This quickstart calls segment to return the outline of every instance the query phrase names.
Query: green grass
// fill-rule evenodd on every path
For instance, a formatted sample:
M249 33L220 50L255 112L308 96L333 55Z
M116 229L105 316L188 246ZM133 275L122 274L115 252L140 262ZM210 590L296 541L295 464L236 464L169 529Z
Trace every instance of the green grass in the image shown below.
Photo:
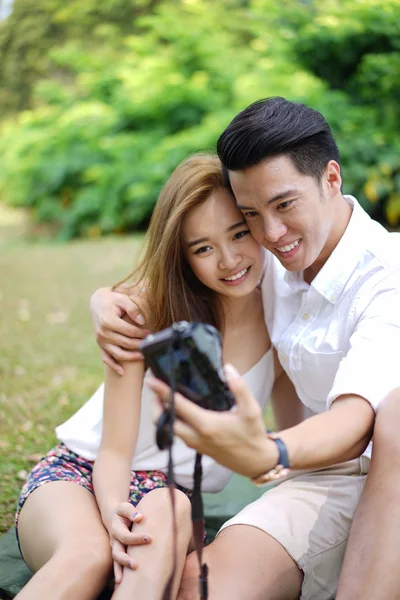
M142 236L81 241L65 244L28 242L20 235L25 226L19 215L0 209L0 496L0 532L6 531L12 523L19 492L28 471L55 442L54 427L64 420L86 401L102 380L103 368L93 334L88 306L91 293L98 287L115 283L128 273L141 246Z

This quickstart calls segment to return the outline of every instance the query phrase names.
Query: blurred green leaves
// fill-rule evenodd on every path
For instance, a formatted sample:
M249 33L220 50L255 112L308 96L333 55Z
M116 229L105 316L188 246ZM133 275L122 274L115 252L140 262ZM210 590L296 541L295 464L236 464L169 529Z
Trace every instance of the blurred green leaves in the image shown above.
M117 0L106 3L72 1L65 5L55 0L16 0L16 12L0 26L0 83L4 83L0 101L5 115L0 132L0 198L10 204L29 207L35 220L52 223L61 238L129 231L146 226L161 186L178 163L193 151L213 149L219 134L237 112L256 99L272 95L281 95L310 104L322 112L330 123L339 142L344 170L345 191L354 193L379 217L396 226L400 215L399 92L400 0L330 0L326 2L290 0L217 0L212 3L202 0L147 1ZM28 40L21 38L23 72L30 72L27 82L10 75L19 37L29 24L36 27ZM9 112L13 102L18 114Z

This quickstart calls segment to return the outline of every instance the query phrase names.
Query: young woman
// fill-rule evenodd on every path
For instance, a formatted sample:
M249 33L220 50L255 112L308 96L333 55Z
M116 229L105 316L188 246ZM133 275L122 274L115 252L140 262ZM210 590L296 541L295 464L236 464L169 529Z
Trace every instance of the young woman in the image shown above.
M104 384L82 408L57 430L58 443L31 472L21 494L16 521L22 555L35 574L18 596L19 600L76 598L87 600L96 598L107 583L113 562L116 582L113 599L159 599L172 569L172 525L169 492L166 487L167 453L156 447L152 414L152 392L142 383L146 376L143 362L125 362L123 377L106 365ZM263 250L252 237L242 215L224 184L219 160L213 156L197 155L183 162L175 171L160 194L149 229L145 256L139 268L117 289L142 299L141 307L152 330L157 332L178 320L199 321L214 324L223 334L223 358L238 369L262 407L267 403L277 371L264 320L259 284L263 270ZM177 439L174 448L176 485L175 500L178 528L178 561L174 591L175 596L191 539L190 505L194 452ZM226 485L231 473L206 456L203 465L203 491L218 491Z

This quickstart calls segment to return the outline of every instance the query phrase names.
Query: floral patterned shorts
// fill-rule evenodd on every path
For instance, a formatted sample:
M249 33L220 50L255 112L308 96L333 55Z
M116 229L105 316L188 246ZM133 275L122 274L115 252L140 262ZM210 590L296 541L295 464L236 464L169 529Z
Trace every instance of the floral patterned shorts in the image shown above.
M22 489L18 504L15 523L17 529L20 511L29 495L40 486L53 481L71 481L85 488L94 495L92 476L94 461L87 460L70 450L65 444L59 443L56 447L49 451L31 471L25 484ZM136 506L146 493L154 489L167 487L167 475L160 471L131 471L130 498L131 503ZM181 487L176 486L190 498L191 491Z

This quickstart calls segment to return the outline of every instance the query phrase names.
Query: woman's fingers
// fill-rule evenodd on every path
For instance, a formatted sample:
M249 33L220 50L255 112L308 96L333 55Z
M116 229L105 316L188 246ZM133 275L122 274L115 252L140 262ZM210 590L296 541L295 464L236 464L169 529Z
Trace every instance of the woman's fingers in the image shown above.
M123 568L117 561L113 561L114 578L115 582L116 585L120 584L122 580Z
M133 506L126 502L118 505L116 515L113 519L111 531L113 537L125 546L150 544L152 540L151 535L145 532L138 533L130 529L136 524L141 521L143 517Z
M127 547L131 546L147 544L151 543L152 539L150 535L146 533L136 533L130 529L135 523L139 523L144 517L130 502L122 502L117 507L115 515L113 519L111 530L111 541L112 555L114 563L114 569L115 583L118 584L122 581L123 568L126 567L134 570L138 568L138 563L127 552Z
M149 533L135 533L134 531L130 531L126 525L122 523L114 523L112 530L112 535L119 541L126 546L145 545L151 543L152 539Z
M122 502L117 506L116 513L121 517L128 519L133 522L139 522L143 519L143 515L138 511L136 509L134 505L129 502Z
M138 562L128 555L126 551L124 546L117 540L113 540L112 545L112 556L114 563L114 575L116 583L120 583L122 578L123 568L126 567L135 570L139 567Z

